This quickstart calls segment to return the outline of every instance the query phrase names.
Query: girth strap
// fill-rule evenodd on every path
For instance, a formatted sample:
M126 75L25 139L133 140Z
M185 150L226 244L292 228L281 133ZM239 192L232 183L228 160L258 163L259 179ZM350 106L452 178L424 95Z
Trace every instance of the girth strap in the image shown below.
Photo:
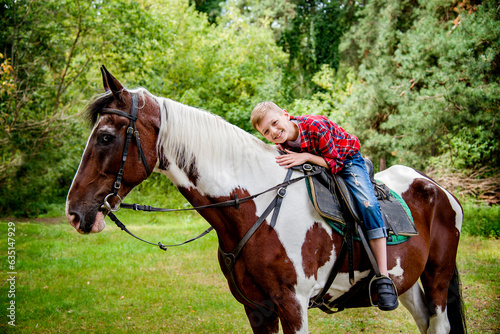
M234 272L234 268L236 261L240 255L243 248L254 234L260 227L272 210L274 210L273 216L270 223L270 227L274 227L278 216L282 201L286 194L286 189L287 185L279 188L275 197L252 227L249 229L237 245L232 252L227 253L222 250L219 244L219 253L225 266L229 272L230 282L238 295L249 304L257 308L268 308L258 304L250 299L242 292L237 283ZM291 177L293 170L289 169L283 184L287 184Z
M313 308L317 307L327 313L335 313L325 306L324 301L324 297L333 283L344 261L347 254L347 232L344 236L339 253L331 270L328 278L323 288L319 294L314 298L309 301L309 308Z
M243 248L248 241L259 228L273 209L274 209L274 213L270 224L273 228L275 226L277 217L280 209L282 200L286 193L286 185L279 188L278 193L259 218L254 224L246 233L243 237L239 242L233 251L229 253L225 253L219 246L220 251L223 256L225 264L229 271L232 271L234 268L234 264L236 260L239 256ZM286 176L284 184L289 181L294 170L289 169Z
M332 193L332 196L339 196L342 216L345 223L345 232L339 253L331 270L327 280L323 288L317 296L310 299L309 308L319 308L326 313L331 314L343 310L340 307L338 311L334 311L324 303L324 297L330 288L347 256L349 279L350 284L354 285L355 281L354 274L353 237L356 231L357 230L362 243L372 267L374 273L378 278L380 275L380 271L363 229L364 224L359 218L351 209L343 191L338 191L338 193ZM333 179L336 184L336 189L340 189L339 181L335 176Z

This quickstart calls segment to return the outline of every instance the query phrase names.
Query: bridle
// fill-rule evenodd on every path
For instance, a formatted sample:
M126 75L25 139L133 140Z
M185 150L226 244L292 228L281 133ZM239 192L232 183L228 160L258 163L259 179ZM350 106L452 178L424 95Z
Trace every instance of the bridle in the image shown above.
M130 114L117 109L109 108L103 108L100 114L115 114L129 119L130 121L126 133L126 137L121 160L121 164L113 186L113 192L109 194L105 197L103 205L101 206L100 210L106 213L117 211L120 209L117 206L113 207L109 204L109 197L117 197L119 201L117 202L120 204L122 200L118 193L122 182L124 171L124 167L128 154L129 147L132 137L134 137L136 142L138 153L139 161L143 163L146 171L146 175L150 175L150 170L147 163L144 152L141 145L138 131L136 127L138 105L137 98L137 93L131 93L132 103Z
M236 281L234 270L235 263L241 253L243 248L248 241L260 227L266 219L269 214L273 212L270 222L270 226L274 228L280 210L281 204L287 192L287 186L298 181L310 176L321 173L321 169L305 164L300 168L304 171L304 175L291 179L293 168L289 169L285 178L284 182L259 193L239 199L235 194L233 200L196 207L184 209L166 209L134 204L124 204L118 193L122 182L124 171L124 167L128 154L130 143L133 137L135 138L139 159L144 165L147 175L149 175L150 171L141 145L138 131L136 127L137 115L137 93L131 93L132 103L130 114L118 109L108 108L103 108L101 114L115 114L129 119L130 122L126 132L126 138L123 150L120 168L113 186L113 191L104 198L104 202L99 210L109 217L117 226L135 238L146 243L157 246L163 250L167 250L167 247L179 246L198 239L209 233L214 227L210 227L198 236L181 243L173 245L165 245L160 242L154 243L145 240L138 237L129 231L123 223L113 213L122 208L145 211L152 211L171 212L176 211L199 210L218 207L227 207L232 206L238 209L240 204L253 199L265 193L275 190L277 191L276 195L266 209L238 243L232 252L224 252L219 244L219 254L229 273L230 280L238 295L251 305L259 309L263 307L248 298L240 289ZM118 203L113 208L109 202L110 197L118 197Z
M146 205L130 204L122 203L122 199L118 194L123 179L124 167L128 154L130 143L133 137L135 138L139 159L144 165L147 175L151 172L147 163L144 152L141 145L138 131L136 127L138 108L137 109L138 101L137 93L131 93L132 103L130 114L121 110L110 108L103 108L100 114L115 114L129 119L130 121L126 133L126 137L121 160L121 164L114 183L112 192L105 197L102 205L99 210L109 217L120 228L135 238L146 243L159 246L162 250L166 250L166 247L178 246L198 239L210 232L213 228L211 227L198 236L176 245L164 245L160 242L154 243L144 240L131 233L121 221L113 213L122 208L144 211L169 212L180 211L199 210L218 207L227 207L232 206L238 209L240 204L253 199L261 195L270 191L276 190L277 194L267 209L261 216L249 233L245 236L235 252L239 254L244 245L263 222L269 213L274 209L273 216L270 223L271 227L275 225L282 199L286 196L286 187L291 184L303 179L307 176L311 176L322 172L309 165L310 169L306 175L291 179L292 169L289 169L284 182L259 193L240 199L235 194L233 200L201 206L183 209L171 209L157 208ZM225 260L232 262L231 267L233 267L236 256L229 254ZM112 207L108 200L113 197L118 197L118 202ZM233 260L227 260L230 256Z

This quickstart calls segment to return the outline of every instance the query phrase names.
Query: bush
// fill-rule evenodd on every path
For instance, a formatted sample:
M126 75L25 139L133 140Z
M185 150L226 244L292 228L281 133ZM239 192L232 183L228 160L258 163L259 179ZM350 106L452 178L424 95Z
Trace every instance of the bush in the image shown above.
M500 238L500 206L498 205L489 206L485 204L478 204L467 202L463 203L464 215L464 222L462 228L462 233L467 235Z

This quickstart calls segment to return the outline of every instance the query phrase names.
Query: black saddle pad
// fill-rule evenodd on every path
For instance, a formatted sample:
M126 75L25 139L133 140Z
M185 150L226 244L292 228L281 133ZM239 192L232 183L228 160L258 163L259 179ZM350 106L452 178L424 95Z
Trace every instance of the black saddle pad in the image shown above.
M321 174L306 178L309 194L312 202L319 214L325 218L338 224L345 225L345 218L346 214L351 215L357 222L362 222L361 216L353 197L344 180L337 175L333 175L325 169ZM419 235L414 226L410 210L402 198L396 193L380 182L373 182L375 191L380 205L384 222L389 234L400 236L408 236ZM348 212L342 212L342 206L339 201L339 199L345 203L345 207Z

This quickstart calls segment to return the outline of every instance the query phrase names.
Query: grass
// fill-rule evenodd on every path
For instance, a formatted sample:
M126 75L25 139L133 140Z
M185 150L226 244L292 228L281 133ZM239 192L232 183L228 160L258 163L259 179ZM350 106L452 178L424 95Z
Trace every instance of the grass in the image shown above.
M16 333L204 333L249 333L250 329L243 308L231 295L216 259L217 237L214 232L200 240L184 246L172 248L165 252L135 240L111 224L100 234L85 236L79 235L60 217L49 223L15 222L16 278L15 290L16 312ZM474 236L463 236L459 247L458 264L463 284L463 292L467 309L467 322L470 333L498 333L500 329L500 277L500 240ZM385 332L416 333L416 327L408 311L401 307L395 311L384 313L375 308L348 310L332 316L317 310L309 310L311 333L350 333L354 332L375 333ZM175 243L183 241L203 231L208 225L196 213L153 214L121 212L117 214L133 232L148 240ZM5 313L8 305L7 262L7 233L8 223L0 221L0 235L5 236L0 244L1 275L0 290L1 312ZM0 322L0 332L14 333L13 328L7 325L8 318L3 313Z

